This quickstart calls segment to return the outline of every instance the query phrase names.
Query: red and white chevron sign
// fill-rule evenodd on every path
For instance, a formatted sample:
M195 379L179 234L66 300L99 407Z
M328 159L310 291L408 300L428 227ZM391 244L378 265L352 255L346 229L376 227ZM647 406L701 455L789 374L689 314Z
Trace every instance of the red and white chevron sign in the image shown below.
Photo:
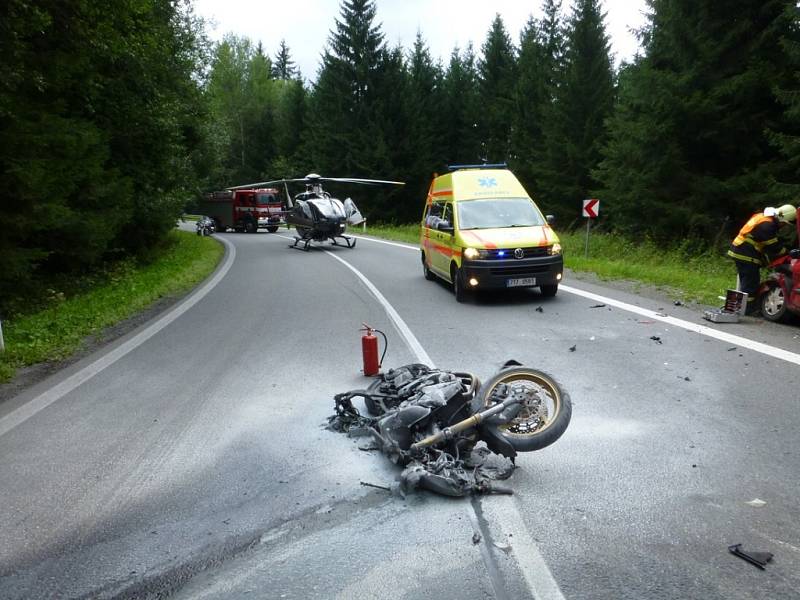
M583 199L583 204L582 217L596 218L598 216L599 212L600 203L599 199Z

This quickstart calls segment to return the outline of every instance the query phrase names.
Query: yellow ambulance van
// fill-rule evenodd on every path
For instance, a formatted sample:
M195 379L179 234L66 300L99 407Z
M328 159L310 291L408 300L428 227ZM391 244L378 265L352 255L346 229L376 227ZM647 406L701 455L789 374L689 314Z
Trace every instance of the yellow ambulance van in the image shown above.
M421 257L424 275L429 280L438 277L452 284L457 302L463 302L471 290L529 287L538 287L544 296L555 296L563 271L563 257L559 239L551 227L552 217L545 218L512 172L500 165L466 165L450 167L450 172L434 178L429 189L421 226Z

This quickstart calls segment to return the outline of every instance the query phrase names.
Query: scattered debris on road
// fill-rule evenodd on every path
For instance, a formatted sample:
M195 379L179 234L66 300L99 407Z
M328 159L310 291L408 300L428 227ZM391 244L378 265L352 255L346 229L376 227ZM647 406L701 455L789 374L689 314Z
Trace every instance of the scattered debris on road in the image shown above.
M598 304L590 306L591 309L598 308L606 307L606 304Z
M752 500L745 503L751 507L760 508L761 508L766 505L766 502L760 499L756 498Z
M472 538L472 542L475 546L476 545L481 542L482 538L481 534L477 532L474 532Z
M535 309L537 311L535 312L543 313L543 307L540 306Z
M570 353L571 352L575 352L576 351L576 347L578 346L574 345L569 348Z
M662 344L662 341L660 337L654 335L650 337L650 340L652 340L658 343L658 344Z
M766 564L772 559L774 555L768 552L746 551L741 549L742 544L736 544L728 547L729 551L733 554L749 562L762 570L765 570Z

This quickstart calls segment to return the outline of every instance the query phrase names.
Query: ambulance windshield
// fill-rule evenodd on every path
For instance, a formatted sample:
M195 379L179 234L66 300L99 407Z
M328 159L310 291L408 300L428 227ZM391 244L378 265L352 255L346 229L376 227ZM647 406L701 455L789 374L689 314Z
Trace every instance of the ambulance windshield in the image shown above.
M463 230L468 229L477 229L538 226L544 225L545 221L540 212L529 198L488 198L457 202L459 228Z

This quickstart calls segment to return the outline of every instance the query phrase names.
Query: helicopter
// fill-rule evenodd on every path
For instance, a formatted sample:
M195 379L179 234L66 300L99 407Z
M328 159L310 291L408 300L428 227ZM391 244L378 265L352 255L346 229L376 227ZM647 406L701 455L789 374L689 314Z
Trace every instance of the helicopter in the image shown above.
M231 190L284 185L287 201L285 216L287 225L294 225L297 233L294 237L294 243L289 247L308 250L312 241L319 242L330 240L335 245L340 245L336 240L342 240L348 249L356 246L356 238L345 235L347 224L356 225L362 223L364 219L352 199L348 197L343 201L333 197L323 189L323 182L349 183L363 185L405 185L402 182L355 178L335 178L323 177L315 173L311 173L302 178L282 179L227 188ZM304 184L305 190L292 197L289 191L289 184Z

